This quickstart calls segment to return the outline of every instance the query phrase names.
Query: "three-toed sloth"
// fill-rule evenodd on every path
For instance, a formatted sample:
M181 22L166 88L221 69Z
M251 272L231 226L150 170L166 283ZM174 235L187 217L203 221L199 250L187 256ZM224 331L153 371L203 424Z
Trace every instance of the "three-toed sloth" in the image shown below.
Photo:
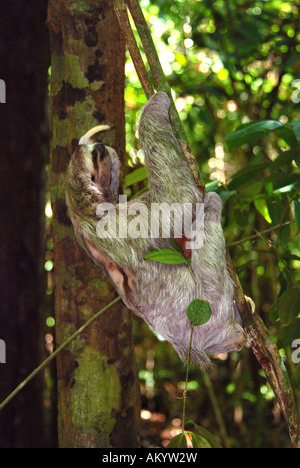
M100 143L93 143L90 137L102 128L94 128L81 138L69 165L67 178L66 191L69 214L79 242L96 263L104 267L125 304L146 322L156 332L171 343L183 361L187 359L191 329L191 324L186 313L187 307L195 297L195 289L199 298L209 302L211 309L210 319L206 323L194 327L190 356L191 362L203 367L209 367L211 362L209 356L240 349L247 344L247 337L242 327L234 296L234 285L227 270L225 241L221 224L222 201L216 193L203 194L195 182L190 168L170 125L169 113L170 101L166 93L158 92L152 96L144 107L139 124L139 138L145 157L145 165L148 172L149 190L125 204L119 202L119 160L115 150ZM151 207L163 203L179 206L195 206L201 203L203 208L202 226L202 240L196 248L190 248L190 264L171 265L144 258L150 251L170 246L170 240L161 234L153 238L150 222L145 224L143 235L129 235L129 225L134 219L134 207L146 207L151 214ZM190 231L194 233L196 212L193 208ZM99 236L99 222L107 226L106 234ZM189 229L185 229L183 235L187 240ZM175 223L173 218L170 224L174 228ZM144 214L144 221L149 216ZM159 223L161 218L155 220Z

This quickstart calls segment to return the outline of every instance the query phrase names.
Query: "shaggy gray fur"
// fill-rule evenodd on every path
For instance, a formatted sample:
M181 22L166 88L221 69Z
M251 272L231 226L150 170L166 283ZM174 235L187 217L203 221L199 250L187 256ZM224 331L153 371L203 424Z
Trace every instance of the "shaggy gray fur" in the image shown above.
M166 239L138 238L98 238L96 230L100 217L95 215L99 203L107 202L114 203L118 213L122 211L122 204L118 204L116 195L117 175L119 164L118 157L112 148L106 147L104 156L98 157L96 165L92 162L92 152L96 145L80 145L72 156L67 179L67 202L71 219L80 243L94 260L105 267L126 305L147 322L153 330L170 342L178 353L182 360L186 361L191 329L191 325L186 315L187 306L195 297L195 285L186 265L168 265L144 259L146 253L154 249L170 245ZM139 137L145 156L145 164L148 171L150 191L128 202L128 208L139 201L150 207L151 203L188 203L204 202L204 242L200 248L192 251L191 266L200 298L209 301L212 311L211 319L206 324L194 327L191 355L191 362L207 368L210 364L209 354L217 354L239 349L247 344L247 339L235 313L234 300L234 286L226 267L225 243L221 223L222 201L216 193L207 193L204 198L195 183L190 169L179 144L172 131L169 118L170 101L165 93L159 92L150 98L144 107L139 126ZM116 281L116 271L120 274Z

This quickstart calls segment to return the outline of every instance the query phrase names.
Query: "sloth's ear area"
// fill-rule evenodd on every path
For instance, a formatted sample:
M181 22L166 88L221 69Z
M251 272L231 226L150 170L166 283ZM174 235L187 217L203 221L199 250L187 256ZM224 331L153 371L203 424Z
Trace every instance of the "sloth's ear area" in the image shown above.
M131 302L132 295L135 287L135 278L133 274L126 268L117 267L119 266L109 258L95 247L91 241L90 241L85 237L82 239L86 248L95 262L96 263L104 268L106 272L110 277L113 283L119 294L129 302Z

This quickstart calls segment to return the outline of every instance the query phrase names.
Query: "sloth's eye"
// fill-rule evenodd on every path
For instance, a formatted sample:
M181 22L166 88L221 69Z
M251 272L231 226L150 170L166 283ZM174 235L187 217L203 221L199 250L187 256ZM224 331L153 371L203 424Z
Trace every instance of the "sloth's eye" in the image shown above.
M95 176L94 173L91 177L92 182L95 182Z

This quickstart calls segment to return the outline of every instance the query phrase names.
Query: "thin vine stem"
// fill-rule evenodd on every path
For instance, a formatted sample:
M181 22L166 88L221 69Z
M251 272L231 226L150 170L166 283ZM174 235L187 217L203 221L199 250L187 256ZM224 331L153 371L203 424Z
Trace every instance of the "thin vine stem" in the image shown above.
M122 299L119 295L117 298L116 298L95 314L83 325L66 340L50 355L29 375L16 387L0 405L0 412L32 379L52 361L55 357L79 335L93 322L101 315L116 303Z
M185 419L186 405L186 401L188 386L189 371L190 363L190 354L192 345L192 341L194 329L194 325L196 313L196 302L194 305L194 313L189 342L187 357L186 368L186 372L185 387L184 389L182 398L183 398L182 421L182 433L186 432L185 431L184 426L185 428ZM195 285L195 299L197 299L198 295L198 286L197 282L194 277L192 270L192 269L189 263L187 263L188 268Z
M237 246L245 242L253 240L262 235L276 230L286 226L294 223L296 221L287 221L286 223L280 224L257 233L250 236L234 242L227 244L227 247L230 247Z
M212 383L209 376L205 370L202 370L203 377L205 385L208 391L209 396L220 430L221 435L225 445L228 449L230 447L230 443L229 439L227 435L225 424L219 407L217 401L214 391ZM185 384L185 388L183 394L183 405L182 428L182 432L184 433L185 420L186 400L187 393L188 387L189 369L190 363L190 354L192 343L192 339L194 330L194 326L196 311L196 303L194 309L194 314L188 350L186 377ZM198 285L192 271L191 264L187 263L188 268L192 278L195 284L195 299L199 298L198 291Z

